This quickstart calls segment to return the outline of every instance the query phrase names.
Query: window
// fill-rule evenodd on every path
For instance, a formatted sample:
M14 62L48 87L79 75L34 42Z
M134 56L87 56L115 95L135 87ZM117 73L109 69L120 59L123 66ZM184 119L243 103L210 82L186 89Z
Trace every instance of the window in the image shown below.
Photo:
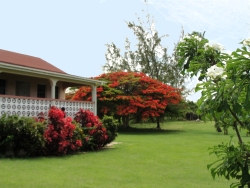
M46 86L41 84L38 84L37 87L37 97L40 98L45 98L46 96Z
M0 79L0 94L5 94L6 90L5 92L6 88L6 80Z
M55 99L59 99L59 87L57 86L55 86Z
M28 96L29 98L30 94L30 83L26 82L18 81L16 83L16 96Z

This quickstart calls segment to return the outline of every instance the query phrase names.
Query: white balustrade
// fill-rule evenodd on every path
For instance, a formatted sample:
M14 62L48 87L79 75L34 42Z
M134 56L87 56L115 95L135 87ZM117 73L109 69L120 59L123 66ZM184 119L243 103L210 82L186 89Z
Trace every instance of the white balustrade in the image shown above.
M55 106L59 108L65 107L66 116L74 117L75 113L77 113L78 112L80 108L94 112L94 106L95 106L93 102L82 101L60 100L55 99L55 100L51 99L33 98L25 97L7 96L1 95L0 98L0 116L6 113L8 115L12 115L16 114L20 116L32 116L30 117L36 116L41 112L43 112L47 117L50 106Z

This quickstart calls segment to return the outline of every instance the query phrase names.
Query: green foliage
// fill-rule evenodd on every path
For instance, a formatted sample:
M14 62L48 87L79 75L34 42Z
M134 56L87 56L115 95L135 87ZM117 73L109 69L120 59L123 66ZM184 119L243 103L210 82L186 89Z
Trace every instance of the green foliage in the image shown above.
M176 104L171 104L167 105L166 109L165 110L165 117L168 119L175 119L184 120L185 118L186 111L187 106L185 101L183 100L181 100L180 103Z
M194 33L188 34L186 35L178 45L177 48L176 52L177 60L179 65L182 69L182 71L183 75L184 74L186 70L190 77L197 76L200 74L198 79L201 80L205 77L204 73L205 74L208 68L218 63L219 62L221 62L220 57L221 51L212 47L206 45L209 41L204 37L205 31L203 34L196 32L192 32Z
M207 40L203 37L197 36L196 32L184 38L182 43L178 47L179 51L179 65L189 72L191 76L196 76L200 73L199 79L201 82L197 84L196 91L201 91L202 95L198 101L199 111L203 114L203 118L212 118L215 122L217 129L221 126L224 128L224 132L227 134L228 127L232 126L236 133L240 145L236 147L230 143L227 145L222 144L214 148L213 153L218 154L220 164L211 170L212 176L215 177L215 175L223 176L227 179L234 178L241 181L237 184L231 186L241 185L239 187L249 186L249 178L249 145L244 143L239 132L239 128L249 129L250 121L249 122L250 112L250 76L249 72L250 54L250 48L249 39L242 42L246 45L230 54L222 53L223 47L218 44L209 44ZM216 165L213 162L209 167Z
M173 104L170 104L166 107L165 112L167 118L170 119L187 120L194 120L199 119L198 111L197 113L198 108L197 104L192 101L189 101L181 100L180 103L172 105Z
M184 77L186 76L180 74L180 69L176 61L175 52L171 55L167 55L167 47L162 46L162 41L167 35L160 36L155 28L155 24L153 18L151 21L150 15L147 15L147 23L145 24L142 20L138 18L138 24L134 22L126 22L128 27L132 30L136 38L137 42L136 46L136 50L133 51L130 46L131 44L128 38L126 38L125 45L125 50L124 55L121 54L121 50L113 43L107 45L106 59L107 61L103 68L105 72L116 72L120 71L135 72L142 72L152 78L160 81L171 86L179 88L184 88Z
M0 151L3 155L7 153L8 152L12 153L16 156L17 156L21 153L19 152L23 152L27 155L38 155L42 153L45 143L45 141L43 137L43 133L45 129L45 124L40 122L36 122L35 119L28 117L19 117L16 115L11 116L3 115L0 119Z
M83 140L85 136L80 124L74 121L71 123L74 124L75 127L72 138L74 140Z
M107 131L108 138L106 142L107 144L113 141L114 139L115 141L115 139L118 134L117 132L119 123L118 120L115 119L111 116L104 115L104 116L101 121L102 121L103 125L106 127Z
M249 172L250 164L250 145L235 145L232 141L232 137L230 141L227 145L223 143L219 145L209 149L211 151L210 154L215 154L219 159L211 164L207 165L207 169L211 169L211 173L214 179L216 175L225 177L228 180L232 178L232 179L236 179L240 181L239 183L235 183L231 184L232 188L239 186L239 187L243 187L247 184L249 188L250 186L250 176Z

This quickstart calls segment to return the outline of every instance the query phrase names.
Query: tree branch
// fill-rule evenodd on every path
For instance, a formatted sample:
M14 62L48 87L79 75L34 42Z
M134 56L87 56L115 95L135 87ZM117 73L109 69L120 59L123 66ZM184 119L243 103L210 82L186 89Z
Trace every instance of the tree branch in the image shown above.
M244 125L239 119L236 115L231 109L229 106L229 110L232 115L241 126L244 127Z

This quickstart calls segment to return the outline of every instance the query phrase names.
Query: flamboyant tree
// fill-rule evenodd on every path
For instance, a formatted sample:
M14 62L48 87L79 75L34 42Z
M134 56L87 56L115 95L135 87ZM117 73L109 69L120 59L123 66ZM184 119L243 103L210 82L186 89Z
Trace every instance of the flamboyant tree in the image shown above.
M97 90L98 106L98 112L100 116L106 114L113 115L118 118L122 120L122 123L125 129L129 126L129 120L132 118L138 118L141 120L145 120L149 118L155 119L157 123L157 128L160 128L160 119L164 114L165 108L170 104L177 104L181 99L179 90L149 77L143 73L127 72L115 72L111 73L103 74L94 79L103 80L107 82L104 86L99 86ZM84 86L77 91L73 97L74 100L91 100L91 88Z

